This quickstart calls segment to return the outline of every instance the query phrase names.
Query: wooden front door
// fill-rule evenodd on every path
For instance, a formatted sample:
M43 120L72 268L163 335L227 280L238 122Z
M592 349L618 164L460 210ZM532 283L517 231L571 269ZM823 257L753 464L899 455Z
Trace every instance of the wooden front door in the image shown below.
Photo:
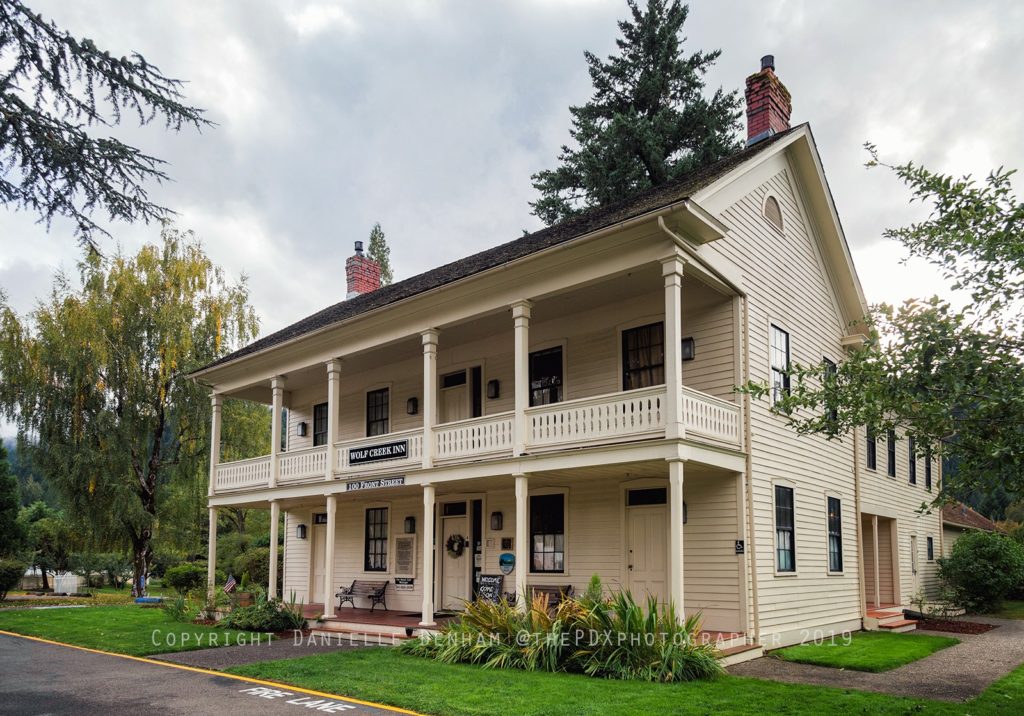
M668 537L667 505L646 505L626 508L627 553L628 587L637 601L643 603L649 595L657 598L660 603L666 603L668 599L667 581L668 563L667 553Z
M462 609L465 601L470 599L469 584L469 568L472 558L472 546L467 544L461 555L457 557L450 555L446 547L450 538L455 535L460 535L468 540L470 536L468 516L443 517L442 538L439 545L441 566L441 593L440 604L442 609Z
M326 562L325 558L326 550L326 526L321 524L313 524L311 532L312 539L311 548L312 552L311 559L311 572L310 599L311 603L326 604L324 597L324 583Z

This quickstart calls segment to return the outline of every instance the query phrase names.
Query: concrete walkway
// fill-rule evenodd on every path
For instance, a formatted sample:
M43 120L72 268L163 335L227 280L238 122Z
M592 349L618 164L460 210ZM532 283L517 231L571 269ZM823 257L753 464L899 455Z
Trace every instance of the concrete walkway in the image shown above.
M915 633L951 636L960 639L961 643L904 666L882 673L869 673L787 662L768 656L728 668L730 674L787 682L857 689L900 696L951 701L965 701L977 696L992 683L1024 663L1024 621L999 619L990 617L966 617L967 620L998 625L996 629L976 635L921 631Z
M220 647L175 653L155 655L151 658L163 661L197 667L220 670L240 665L285 659L291 659L343 650L359 649L380 646L393 646L392 641L384 637L379 641L368 638L364 640L354 635L350 640L348 635L339 634L328 636L304 636L286 637L256 644Z

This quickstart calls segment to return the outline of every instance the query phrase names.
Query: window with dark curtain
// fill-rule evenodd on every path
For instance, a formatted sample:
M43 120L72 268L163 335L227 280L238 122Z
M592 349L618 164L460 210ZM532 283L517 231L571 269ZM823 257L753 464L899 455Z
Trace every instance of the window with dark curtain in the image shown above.
M774 402L789 394L790 390L790 340L789 333L772 324L771 330L770 363L771 361L772 401Z
M933 538L929 536L926 540L927 550L927 561L934 561L934 542Z
M327 441L328 421L328 403L322 403L313 406L313 446L319 446L326 445Z
M564 571L564 512L565 498L564 494L530 496L531 567L531 571L536 572L559 573Z
M841 502L838 498L828 497L827 501L828 511L828 542L829 570L833 572L843 572L842 539Z
M368 437L388 434L389 430L389 388L382 388L367 393L367 426L366 433Z
M795 572L794 514L794 492L792 488L781 486L775 486L775 495L776 541L777 563L777 571L782 572Z
M530 354L529 358L530 406L544 405L561 402L563 398L563 368L562 347L557 347L537 351Z
M387 571L388 516L388 508L372 508L366 510L364 563L364 571Z
M867 428L866 435L866 458L867 468L873 470L877 469L877 435L874 429L870 428Z
M932 490L932 463L933 457L931 449L929 447L925 452L925 486L927 490Z
M622 331L623 390L629 390L664 384L664 358L665 352L663 323L659 322Z
M824 372L823 376L824 386L826 392L825 396L826 416L829 422L836 423L838 418L838 409L835 394L837 374L837 364L828 358L823 358L823 362Z
M916 485L917 481L917 458L915 440L913 437L908 437L908 451L909 455L908 460L908 466L909 484Z
M896 435L895 430L889 430L887 436L887 469L889 477L896 477Z

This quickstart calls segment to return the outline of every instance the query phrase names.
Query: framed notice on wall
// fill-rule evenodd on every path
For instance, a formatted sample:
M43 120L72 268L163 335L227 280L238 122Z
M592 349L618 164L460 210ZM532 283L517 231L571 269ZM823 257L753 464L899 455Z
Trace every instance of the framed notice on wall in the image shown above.
M416 535L402 535L395 537L395 576L415 577L416 565Z

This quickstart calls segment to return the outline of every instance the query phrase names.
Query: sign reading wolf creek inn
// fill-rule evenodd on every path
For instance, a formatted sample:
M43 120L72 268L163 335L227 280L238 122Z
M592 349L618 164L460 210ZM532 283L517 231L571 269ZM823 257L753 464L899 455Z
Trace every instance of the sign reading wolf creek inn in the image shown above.
M356 465L388 460L402 459L408 457L408 440L390 442L348 449L348 465Z

